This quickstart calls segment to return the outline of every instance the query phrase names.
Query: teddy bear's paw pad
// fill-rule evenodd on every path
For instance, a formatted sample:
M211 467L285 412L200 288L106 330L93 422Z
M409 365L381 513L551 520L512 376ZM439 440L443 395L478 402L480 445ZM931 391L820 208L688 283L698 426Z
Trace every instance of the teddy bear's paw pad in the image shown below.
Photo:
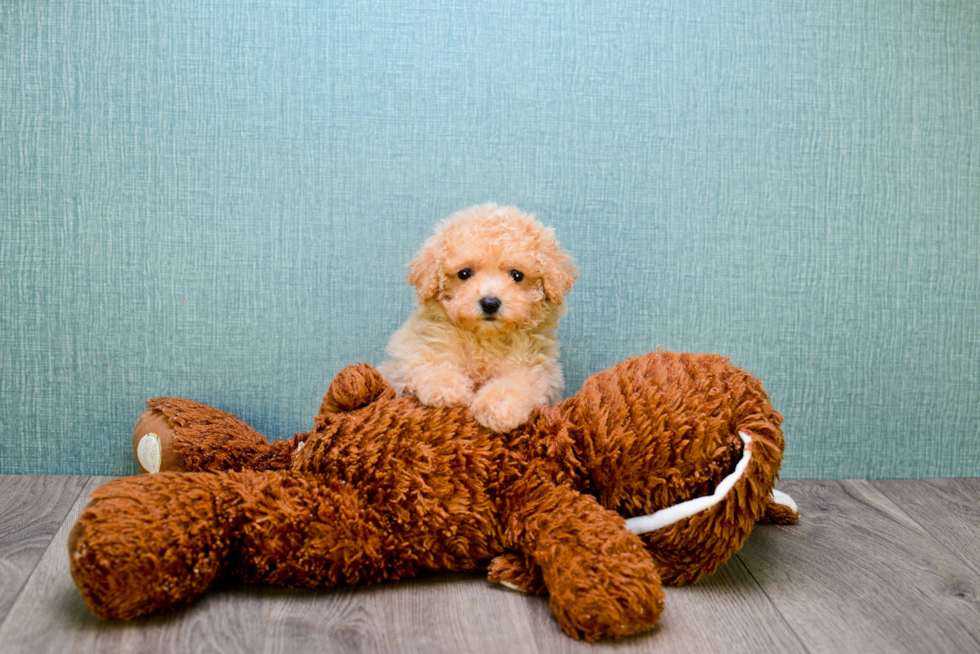
M774 489L771 495L767 500L764 514L760 522L772 524L789 524L797 522L800 516L796 503L789 495L781 491Z
M162 455L159 435L151 432L144 435L140 438L137 447L137 459L142 468L149 473L155 473L160 471Z
M132 439L132 446L134 455L140 468L143 472L152 473L163 471L180 471L184 469L183 461L174 446L175 432L170 420L162 411L155 409L148 409L140 416L134 428Z
M541 573L540 567L532 563L530 564L521 556L511 553L499 555L491 561L488 571L488 580L515 591L533 594L544 594L546 590Z

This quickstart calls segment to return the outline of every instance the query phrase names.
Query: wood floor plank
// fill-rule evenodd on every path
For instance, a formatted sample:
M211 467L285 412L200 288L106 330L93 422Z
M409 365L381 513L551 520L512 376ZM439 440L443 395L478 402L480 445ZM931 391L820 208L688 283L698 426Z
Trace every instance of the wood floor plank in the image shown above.
M87 494L109 478L92 478L66 517L17 599L0 631L0 652L62 652L71 651L94 652L249 652L262 651L270 599L260 589L244 588L215 589L197 602L174 614L126 622L108 622L95 617L84 604L70 576L67 549L67 536L80 511L88 501Z
M712 575L693 585L665 588L666 607L657 626L648 632L620 640L601 642L598 647L623 652L641 652L660 651L682 654L779 652L789 654L807 651L794 632L787 624L739 560L733 558ZM539 651L560 654L594 654L597 646L567 637L560 629L548 607L547 597L530 597L526 598L528 612L532 616L535 638Z
M921 652L980 652L980 575L932 538L922 527L868 481L797 481L784 484L801 508L802 520L796 525L756 530L738 556L810 652L818 653Z
M980 574L980 479L936 479L932 480L897 480L875 481L871 484L889 498L918 523L934 538Z
M714 574L701 580L695 585L667 589L669 603L673 598L674 616L668 615L671 621L667 625L678 641L698 639L704 644L691 650L698 652L736 652L740 653L777 652L784 654L808 651L737 556L730 560ZM758 526L757 530L764 531L772 526ZM681 651L679 643L670 651Z
M1 626L25 583L80 494L88 478L84 476L54 476L0 475L0 624Z
M496 588L487 582L483 574L441 574L374 586L342 587L312 591L293 590L285 593L273 603L266 653L321 652L406 653L505 652L517 654L536 654L535 646L522 596Z

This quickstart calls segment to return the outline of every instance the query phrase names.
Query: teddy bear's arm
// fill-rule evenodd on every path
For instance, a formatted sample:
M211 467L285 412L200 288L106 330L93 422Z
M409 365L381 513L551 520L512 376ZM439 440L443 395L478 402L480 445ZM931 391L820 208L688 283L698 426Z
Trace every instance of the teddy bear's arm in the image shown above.
M655 565L639 537L626 530L624 520L617 514L604 508L592 497L546 479L530 479L518 483L507 504L512 508L505 517L507 527L505 538L508 549L521 553L540 568L540 576L550 595L550 606L564 631L574 637L589 640L633 634L651 627L656 623L663 608L664 595ZM520 566L505 567L518 561L513 558L497 562L497 572L518 571ZM531 581L536 571L525 569L524 573Z
M142 472L190 472L236 470L285 470L291 467L295 453L309 437L309 433L300 433L291 438L271 441L236 416L207 405L180 398L157 398L147 402L148 408L137 421L133 435L133 450ZM329 421L332 414L353 411L379 399L394 397L394 390L377 371L366 364L356 364L343 369L335 376L322 401L317 422Z
M292 439L269 441L263 435L235 416L205 404L177 398L157 398L147 402L148 409L138 419L133 432L133 449L142 472L192 472L234 470L280 470L289 468L298 443L303 440L302 435Z

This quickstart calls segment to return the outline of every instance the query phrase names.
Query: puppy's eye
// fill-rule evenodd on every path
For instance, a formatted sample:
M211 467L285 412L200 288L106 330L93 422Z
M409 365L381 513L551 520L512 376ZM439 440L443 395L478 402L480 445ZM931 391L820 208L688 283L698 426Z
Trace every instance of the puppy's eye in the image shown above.
M468 268L464 268L457 273L458 278L462 280L466 280L472 277L473 273L472 269Z
M517 270L511 270L509 273L510 277L512 278L514 282L521 282L524 278L524 274Z

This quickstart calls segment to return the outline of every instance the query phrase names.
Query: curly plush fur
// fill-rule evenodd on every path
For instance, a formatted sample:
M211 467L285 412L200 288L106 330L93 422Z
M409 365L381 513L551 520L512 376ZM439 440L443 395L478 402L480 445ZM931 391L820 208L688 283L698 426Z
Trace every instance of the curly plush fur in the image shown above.
M374 369L362 364L343 370L328 389L312 431L272 443L232 415L186 400L154 399L134 431L135 442L156 438L164 447L163 472L115 480L96 490L69 536L71 572L89 608L104 618L133 618L187 603L224 575L248 582L307 586L392 580L425 570L489 570L490 579L530 592L550 593L550 608L568 635L589 640L633 634L655 625L664 605L661 583L689 583L713 571L739 548L758 519L786 522L798 518L769 499L783 453L782 421L756 379L717 356L650 353L590 377L575 397L534 411L526 424L504 435L492 433L462 407L425 407L412 397L399 397ZM641 537L629 530L624 520L711 495L725 480L735 480L716 504ZM147 435L149 426L166 433Z
M568 255L562 252L551 230L515 208L487 204L459 212L439 226L410 264L409 282L416 288L420 307L392 337L387 350L391 359L379 368L400 395L412 394L428 406L470 406L478 423L498 432L506 432L526 421L534 407L560 400L563 384L556 328L564 310L564 298L573 286L577 273Z

